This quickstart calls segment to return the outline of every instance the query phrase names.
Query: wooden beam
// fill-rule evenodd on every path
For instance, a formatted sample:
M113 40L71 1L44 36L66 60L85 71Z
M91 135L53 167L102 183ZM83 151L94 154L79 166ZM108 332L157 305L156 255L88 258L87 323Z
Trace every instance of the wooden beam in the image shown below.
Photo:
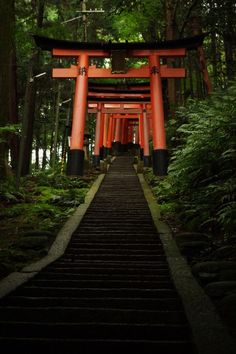
M156 55L160 57L178 57L182 56L182 57L186 55L186 49L184 48L178 48L174 49L147 49L127 50L127 57L148 57L151 55ZM51 51L53 56L68 57L78 57L83 54L87 54L90 57L102 57L109 58L111 54L110 51L106 50L98 49L87 49L83 50L71 49L65 49L55 48Z
M113 109L109 108L103 108L102 111L103 113L114 114L133 114L137 115L142 113L142 109L133 109L127 110L129 109L115 108ZM97 113L98 109L96 108L88 108L88 113ZM152 112L149 109L147 112L148 114Z
M90 66L88 70L88 78L150 78L150 70L149 66L144 66L138 69L129 69L128 73L118 74L112 74L111 69L101 68L97 68L94 66ZM70 68L54 68L52 74L52 78L76 78L79 74L79 67L72 64ZM180 78L186 76L186 70L183 68L169 68L166 66L161 66L160 73L161 77L170 78Z
M150 94L139 94L135 93L135 94L131 91L128 93L123 93L118 91L117 93L111 92L112 93L94 92L90 92L89 90L88 95L89 96L91 96L101 98L121 98L130 98L128 97L135 98L150 98Z

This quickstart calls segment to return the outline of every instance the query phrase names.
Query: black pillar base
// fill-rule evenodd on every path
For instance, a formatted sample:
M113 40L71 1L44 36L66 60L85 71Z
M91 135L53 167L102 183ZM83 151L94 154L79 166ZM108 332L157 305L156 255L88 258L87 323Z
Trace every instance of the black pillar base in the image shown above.
M105 146L103 149L103 159L106 159L107 155L107 149Z
M127 150L127 144L121 144L120 149L122 153L127 152L128 148Z
M100 155L93 155L93 166L95 167L99 167L100 165Z
M140 158L143 162L144 152L143 148L140 148Z
M84 158L84 151L82 150L77 149L75 150L69 150L68 154L67 169L67 175L72 176L83 176Z
M167 175L168 161L168 151L165 149L159 149L157 150L153 150L153 173L158 176L163 176Z
M118 155L120 153L121 149L121 142L117 141L115 142L113 142L112 145L113 151L115 155Z
M134 142L133 147L134 149L138 150L140 147L140 145L135 143Z
M143 156L143 161L144 167L150 167L151 165L151 156L149 155L145 156Z
M112 149L110 148L106 148L106 156L110 156L112 153Z
M104 156L104 146L100 147L100 159L103 160Z
M131 142L130 141L127 145L127 149L129 150L133 148L133 143Z

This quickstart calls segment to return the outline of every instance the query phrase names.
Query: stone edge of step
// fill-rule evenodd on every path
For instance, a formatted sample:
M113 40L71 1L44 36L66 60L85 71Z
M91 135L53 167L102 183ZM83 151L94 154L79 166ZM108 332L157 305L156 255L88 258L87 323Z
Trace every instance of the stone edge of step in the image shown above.
M160 209L151 189L144 178L143 174L137 174L142 187L144 194L149 206L153 220L161 239L167 258L172 278L183 304L185 311L187 317L192 330L193 338L198 354L231 354L236 353L236 345L228 330L220 318L212 302L205 292L193 276L187 262L181 254L174 239L173 239L171 230L168 225L161 220Z
M14 272L10 274L4 278L0 281L0 299L7 295L21 285L25 283L32 278L48 265L56 260L63 255L65 251L73 233L81 222L83 217L97 192L106 174L100 174L95 181L91 187L86 195L84 203L79 206L71 217L67 221L63 226L59 232L49 251L47 255L38 261L31 264L25 267L18 272Z

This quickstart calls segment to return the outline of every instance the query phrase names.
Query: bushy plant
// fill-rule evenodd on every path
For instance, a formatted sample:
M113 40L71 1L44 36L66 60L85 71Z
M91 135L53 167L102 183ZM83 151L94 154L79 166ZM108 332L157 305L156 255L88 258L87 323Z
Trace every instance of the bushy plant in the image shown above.
M180 109L178 113L179 119L183 119L185 123L180 126L177 130L179 145L175 150L172 156L169 168L169 175L167 179L158 183L157 182L156 193L160 198L164 197L166 201L175 200L176 208L183 223L187 224L190 229L197 230L203 230L209 232L230 235L234 232L236 224L236 173L235 169L236 155L236 84L233 84L231 87L223 91L218 91L214 93L210 97L203 101L193 100L188 103L186 107Z

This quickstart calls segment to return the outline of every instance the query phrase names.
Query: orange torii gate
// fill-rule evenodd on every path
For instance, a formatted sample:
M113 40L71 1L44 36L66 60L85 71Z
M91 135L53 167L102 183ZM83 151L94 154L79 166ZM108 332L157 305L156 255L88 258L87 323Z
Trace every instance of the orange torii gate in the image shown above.
M185 77L185 68L174 68L163 65L163 60L169 57L184 57L186 54L186 50L196 49L202 45L205 35L202 35L178 40L162 42L146 43L93 43L58 40L40 36L34 36L36 44L44 50L51 50L53 56L70 58L71 57L76 59L76 65L72 65L68 68L59 68L53 69L53 78L73 78L76 80L74 100L71 141L67 170L69 175L82 175L83 171L84 151L83 152L85 122L86 118L88 87L89 79L108 78L143 78L150 80L150 90L153 143L153 170L156 175L166 175L167 171L167 152L164 119L162 89L162 85L161 78L178 78ZM112 69L98 68L89 64L89 59L95 57L112 58ZM130 57L147 58L149 64L139 68L134 68L126 69L124 64L126 59ZM116 57L119 63L117 68Z
M133 130L131 131L131 126L134 125L129 123L135 121L139 128L139 131L135 134L139 136L138 142L136 137L136 143L140 146L145 167L150 166L151 158L149 148L149 133L150 125L148 119L147 111L151 112L150 104L144 103L139 103L135 104L131 103L121 104L116 103L110 104L108 109L107 104L99 102L96 110L97 114L95 142L95 146L93 158L93 162L95 166L99 166L101 155L105 156L111 153L111 147L113 147L113 151L117 152L117 153L126 151L129 143L130 148L134 139L130 138L133 134ZM105 118L101 116L105 114ZM110 113L103 113L108 111ZM91 112L90 108L88 112ZM95 112L94 108L92 112ZM102 149L103 146L105 150ZM100 137L103 136L103 139Z
M144 161L145 166L150 166L149 140L145 141L146 143L144 148L143 130L145 126L146 130L150 124L143 124L143 120L147 119L146 114L144 113L146 105L149 104L149 110L151 109L150 104L150 87L149 83L138 85L134 83L128 87L125 85L110 85L110 87L103 84L97 84L94 88L94 84L89 83L88 96L88 106L96 102L99 112L96 109L97 119L95 139L95 146L93 158L93 164L97 167L100 163L100 158L106 157L111 151L110 147L113 147L112 151L116 153L127 151L128 146L128 128L130 131L128 120L136 118L136 121L139 122L139 141L137 145L141 146L140 154ZM108 102L110 103L109 107L113 112L109 114L104 112L107 108ZM144 138L149 138L149 132L147 131ZM136 108L136 112L130 113L130 109L133 109ZM102 140L99 135L104 135ZM139 89L135 90L136 85ZM132 90L128 89L132 86ZM101 141L103 142L103 146L101 145ZM136 131L136 137L138 134Z

